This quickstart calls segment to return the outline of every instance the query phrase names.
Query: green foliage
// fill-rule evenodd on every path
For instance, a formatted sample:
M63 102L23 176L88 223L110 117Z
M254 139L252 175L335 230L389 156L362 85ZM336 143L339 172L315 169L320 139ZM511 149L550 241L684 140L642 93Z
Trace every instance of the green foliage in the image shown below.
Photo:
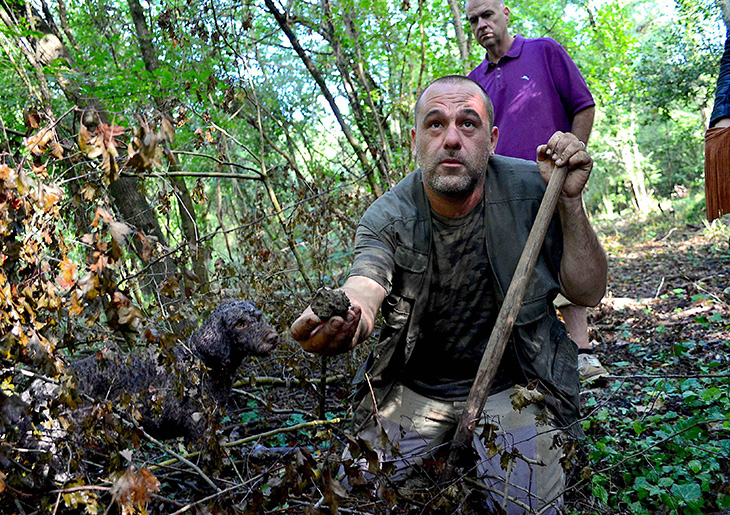
M599 502L597 508L599 512L612 508L622 512L641 513L654 513L658 510L665 510L669 513L694 514L713 512L722 509L726 500L723 488L726 480L725 472L730 461L730 398L728 394L729 380L686 379L678 381L654 380L629 399L630 405L616 409L599 408L583 426L590 437L591 490ZM709 363L706 370L718 371L718 363ZM664 407L677 405L679 412Z
M590 481L590 488L597 501L594 512L602 513L609 509L623 513L655 513L659 511L682 514L712 513L724 509L727 502L726 473L730 460L730 380L727 376L729 371L724 355L730 348L730 342L724 342L721 348L711 353L716 359L694 363L698 373L681 379L653 379L632 389L630 384L620 382L613 385L611 398L623 400L605 406L593 399L588 400L589 417L582 424L589 437L588 449L590 466L583 473ZM649 370L667 366L679 367L710 344L704 341L689 341L675 342L658 352L654 348L650 353L641 345L635 345L631 353L641 358L642 368ZM696 322L706 327L728 327L728 321L717 313L709 317L697 317ZM675 288L665 298L687 299L684 288ZM616 362L612 365L615 373L620 374L627 363ZM703 302L707 295L695 295L692 302Z

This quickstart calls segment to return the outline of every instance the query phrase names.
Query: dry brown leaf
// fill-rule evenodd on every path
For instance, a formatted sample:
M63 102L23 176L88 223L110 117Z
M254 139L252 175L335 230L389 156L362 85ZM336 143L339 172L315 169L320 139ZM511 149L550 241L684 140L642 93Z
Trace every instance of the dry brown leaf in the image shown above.
M112 496L114 500L122 509L123 513L146 513L145 505L150 501L151 494L158 492L160 487L159 480L146 468L138 469L133 465L127 468L123 475L116 480L111 490Z
M40 127L41 118L38 112L35 108L30 109L24 109L23 116L25 126L32 129L36 129Z
M14 172L15 171L8 166L4 164L0 164L0 180L7 182L9 178Z
M61 272L58 277L57 281L60 286L64 288L70 288L74 286L76 279L78 266L70 261L68 257L64 257L64 259L59 265Z
M35 134L24 139L23 143L29 151L35 155L40 155L45 151L54 136L53 130L49 128L43 128Z
M51 144L51 150L52 148L51 154L58 159L62 159L63 157L64 152L63 148L59 143L55 142Z
M63 192L57 185L50 185L42 184L35 192L33 196L37 203L42 206L46 212L50 209L63 198Z
M137 235L138 239L142 242L143 247L142 248L141 258L143 262L148 262L152 257L154 253L155 247L156 238L153 236L147 236L143 234L140 230Z
M161 131L165 136L168 142L172 143L174 140L174 129L173 125L169 119L163 117L161 121Z
M93 223L93 227L98 227L98 219L101 218L105 223L110 224L114 221L114 217L107 211L101 207L97 207Z
M544 400L544 395L535 388L524 387L519 385L514 387L516 391L510 397L514 409L518 411L527 406Z
M82 197L86 200L91 201L94 199L96 194L97 190L92 184L87 184L82 187L81 192Z
M124 222L113 221L109 223L109 230L112 237L117 243L118 245L122 245L124 241L125 236L132 233L132 228Z

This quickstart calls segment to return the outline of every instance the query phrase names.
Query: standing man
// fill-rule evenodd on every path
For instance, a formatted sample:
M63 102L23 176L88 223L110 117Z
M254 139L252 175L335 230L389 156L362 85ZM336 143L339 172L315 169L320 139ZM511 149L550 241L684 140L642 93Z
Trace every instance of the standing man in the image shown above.
M538 145L544 144L555 131L571 132L586 146L593 124L595 102L580 72L565 50L551 38L528 39L509 34L510 9L500 0L467 0L466 14L475 38L488 51L484 61L470 73L469 77L478 82L488 93L494 105L496 126L502 136L495 150L496 154L534 161ZM556 302L570 335L579 348L578 367L583 380L591 380L607 375L607 371L593 354L593 347L589 341L586 308L571 303L560 295Z
M538 210L554 164L570 169L554 216L480 420L482 430L489 424L498 440L474 439L480 479L495 493L491 500L510 514L545 508L544 514L556 513L564 483L560 446L552 445L557 428L578 434L579 396L576 352L551 304L558 291L581 305L597 305L606 286L606 257L583 209L582 194L593 164L583 145L573 134L557 132L535 153L539 164L495 155L492 150L499 140L490 100L478 83L461 76L446 76L431 83L417 99L412 139L419 168L371 205L357 227L355 261L343 289L352 305L345 318L334 317L323 323L308 307L291 326L291 334L309 353L334 354L350 351L373 332L378 311L382 310L381 338L362 368L353 420L356 432L395 465L398 478L452 438L497 315ZM516 385L535 384L545 398L516 412L510 400ZM514 458L505 471L500 460L503 455Z

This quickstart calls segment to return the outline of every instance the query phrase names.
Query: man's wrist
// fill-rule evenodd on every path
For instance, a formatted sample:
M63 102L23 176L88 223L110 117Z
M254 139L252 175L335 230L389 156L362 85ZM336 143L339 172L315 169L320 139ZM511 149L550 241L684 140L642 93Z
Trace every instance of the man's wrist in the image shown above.
M570 197L565 195L561 195L559 199L558 206L561 215L582 214L584 211L582 194L578 194L580 195L574 197Z

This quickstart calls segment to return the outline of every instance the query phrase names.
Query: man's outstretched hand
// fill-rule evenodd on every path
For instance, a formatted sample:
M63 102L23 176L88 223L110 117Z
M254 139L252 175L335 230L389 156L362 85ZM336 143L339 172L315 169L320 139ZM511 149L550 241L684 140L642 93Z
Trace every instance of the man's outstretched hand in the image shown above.
M293 338L299 343L305 351L323 355L334 355L346 352L354 348L357 343L358 328L361 317L361 308L357 305L352 305L344 318L337 316L331 318L324 323L314 314L310 307L307 307L300 317L292 323L290 330Z

